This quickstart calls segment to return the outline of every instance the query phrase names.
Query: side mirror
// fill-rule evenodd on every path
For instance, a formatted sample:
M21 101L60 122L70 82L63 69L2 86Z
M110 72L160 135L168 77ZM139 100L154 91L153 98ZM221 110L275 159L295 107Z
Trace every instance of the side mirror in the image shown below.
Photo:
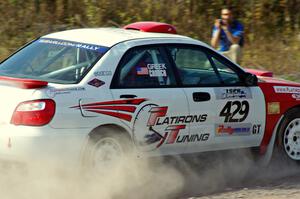
M249 73L245 73L244 80L245 85L248 86L257 86L258 82L258 79L256 75Z

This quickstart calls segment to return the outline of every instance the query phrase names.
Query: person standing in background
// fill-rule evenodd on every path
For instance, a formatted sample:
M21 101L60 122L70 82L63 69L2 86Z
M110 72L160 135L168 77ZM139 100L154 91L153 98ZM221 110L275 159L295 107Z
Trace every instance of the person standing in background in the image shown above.
M233 61L238 64L240 64L242 53L241 47L242 49L244 42L244 28L242 24L233 18L232 8L230 8L226 7L221 10L221 19L216 19L215 22L212 33L211 46L217 49L224 55Z

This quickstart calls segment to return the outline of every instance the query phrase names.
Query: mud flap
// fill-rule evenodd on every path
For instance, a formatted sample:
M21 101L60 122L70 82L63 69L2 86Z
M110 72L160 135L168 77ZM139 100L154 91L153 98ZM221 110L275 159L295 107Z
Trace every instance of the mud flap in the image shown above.
M269 143L265 154L260 157L258 161L259 166L263 166L264 167L268 166L268 165L271 160L273 154L275 141L276 141L277 132L279 125L281 122L283 118L283 114L278 121L273 131L272 136Z

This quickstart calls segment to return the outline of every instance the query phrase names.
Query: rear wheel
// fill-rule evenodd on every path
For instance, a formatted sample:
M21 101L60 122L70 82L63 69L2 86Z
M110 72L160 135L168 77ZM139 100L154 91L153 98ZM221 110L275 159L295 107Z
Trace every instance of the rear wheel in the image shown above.
M120 162L124 161L126 157L132 150L132 146L129 137L126 133L120 132L116 132L109 128L101 128L98 132L90 135L87 146L84 152L83 159L83 164L85 168L89 170L93 170L93 172L100 173L105 172L106 169L112 169L116 167Z
M293 161L300 162L300 109L293 109L287 113L279 129L279 145L281 149L281 152L285 154L283 155Z

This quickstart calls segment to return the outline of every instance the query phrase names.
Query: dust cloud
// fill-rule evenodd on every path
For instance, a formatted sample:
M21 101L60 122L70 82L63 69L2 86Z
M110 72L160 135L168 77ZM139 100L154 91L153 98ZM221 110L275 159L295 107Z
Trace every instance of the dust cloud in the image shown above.
M49 161L37 164L32 163L25 168L21 166L17 168L6 165L2 166L0 170L0 197L6 199L65 199L69 198L76 199L81 199L85 198L92 199L103 199L126 198L134 199L186 198L197 196L198 197L225 191L229 189L234 189L252 186L262 184L271 183L279 178L299 172L296 165L287 165L283 160L273 160L269 167L258 167L251 154L248 150L241 150L227 152L221 151L199 155L177 156L162 158L149 158L127 157L119 161L116 167L103 168L103 172L95 172L92 170L85 172L79 171L77 167L66 167L62 162Z
M69 198L76 199L97 199L130 198L135 199L146 198L172 198L181 191L183 184L183 177L175 168L165 164L163 160L156 158L152 160L133 157L127 157L118 162L117 166L109 168L103 168L104 172L98 173L91 171L82 171L77 168L66 168L60 163L55 163L51 161L37 164L33 163L29 165L25 169L21 166L17 168L7 165L0 168L0 197L6 199L33 199L37 198L42 199L65 199Z

